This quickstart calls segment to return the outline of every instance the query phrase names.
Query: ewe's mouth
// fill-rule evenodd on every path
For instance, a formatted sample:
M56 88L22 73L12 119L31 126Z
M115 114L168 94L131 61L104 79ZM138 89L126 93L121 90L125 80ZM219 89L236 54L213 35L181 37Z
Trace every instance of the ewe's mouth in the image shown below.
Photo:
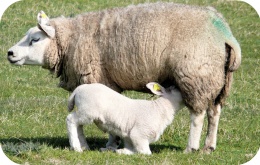
M24 59L16 60L11 60L9 57L8 60L11 64L18 65L23 65L24 61Z
M9 59L8 59L11 64L15 64L17 62L19 61L13 61Z

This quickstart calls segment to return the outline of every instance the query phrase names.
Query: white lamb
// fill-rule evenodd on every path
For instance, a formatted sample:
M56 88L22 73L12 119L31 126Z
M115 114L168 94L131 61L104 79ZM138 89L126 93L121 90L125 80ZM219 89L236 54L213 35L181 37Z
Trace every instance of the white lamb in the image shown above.
M147 100L136 100L128 98L101 84L87 84L81 85L74 90L69 99L68 108L69 112L73 110L75 103L78 109L68 115L66 119L69 139L71 147L76 151L81 152L85 149L90 149L85 139L83 132L83 125L92 123L93 122L103 131L110 133L110 139L106 145L118 153L127 154L139 153L146 154L151 154L149 143L157 141L164 130L172 121L174 117L174 114L184 106L181 94L176 88L172 87L166 89L156 83L151 82L146 85L151 91L153 93L160 96L158 99L149 101ZM122 138L124 142L124 149L116 149L117 145L113 143L116 136L118 136ZM110 147L114 145L114 149Z

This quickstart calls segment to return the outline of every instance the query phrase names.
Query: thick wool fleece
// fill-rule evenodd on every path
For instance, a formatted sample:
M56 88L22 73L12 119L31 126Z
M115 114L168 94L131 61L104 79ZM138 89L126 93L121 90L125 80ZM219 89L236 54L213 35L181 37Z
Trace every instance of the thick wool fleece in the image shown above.
M223 18L214 8L208 7L208 8L170 3L155 3L153 4L143 4L135 6L129 6L125 8L118 8L86 13L73 18L61 18L51 19L50 24L56 29L56 36L46 51L45 60L48 64L45 67L55 72L60 79L60 86L67 90L72 91L79 85L85 83L93 83L98 82L106 85L119 92L127 89L144 91L146 82L156 81L162 84L174 84L180 88L182 95L187 106L198 113L205 110L210 106L219 103L223 103L229 92L232 80L232 71L236 70L239 66L241 61L241 50L228 25Z

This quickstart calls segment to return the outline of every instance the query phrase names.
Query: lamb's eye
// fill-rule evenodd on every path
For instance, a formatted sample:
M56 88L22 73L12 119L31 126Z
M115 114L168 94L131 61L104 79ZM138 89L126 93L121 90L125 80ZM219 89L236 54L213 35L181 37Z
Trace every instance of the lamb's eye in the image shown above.
M37 42L41 39L39 38L37 39L32 39L29 44L30 47L34 42Z

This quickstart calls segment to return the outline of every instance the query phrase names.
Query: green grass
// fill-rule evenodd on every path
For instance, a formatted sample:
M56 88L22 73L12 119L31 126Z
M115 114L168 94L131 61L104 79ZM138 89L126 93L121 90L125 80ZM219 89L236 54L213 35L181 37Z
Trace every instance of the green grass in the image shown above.
M127 1L111 0L64 0L60 1L46 0L41 2L33 0L24 0L13 5L4 13L0 26L0 141L4 151L11 160L21 164L116 164L237 164L241 164L251 160L259 148L260 140L259 124L260 106L260 60L259 56L260 52L260 20L253 8L242 2L230 2L207 0L178 0L174 2L212 6L222 13L230 25L234 35L241 44L243 57L241 67L234 75L234 80L232 92L223 110L219 125L217 150L210 155L206 155L199 152L184 154L189 132L189 114L187 108L176 115L174 122L168 127L158 142L151 144L152 156L146 156L138 154L131 156L120 155L110 152L100 153L98 149L104 146L109 136L97 129L95 125L86 126L84 130L92 151L79 153L69 150L69 144L66 130L65 119L68 113L66 107L69 93L63 89L57 88L58 80L47 71L37 66L23 66L19 67L10 65L6 58L6 51L24 35L29 28L36 25L36 16L39 10L44 10L50 17L65 16L72 16L84 12L144 2L140 0ZM134 98L148 98L149 96L134 92L126 92L125 95ZM201 142L202 147L205 137L207 121L205 120Z

